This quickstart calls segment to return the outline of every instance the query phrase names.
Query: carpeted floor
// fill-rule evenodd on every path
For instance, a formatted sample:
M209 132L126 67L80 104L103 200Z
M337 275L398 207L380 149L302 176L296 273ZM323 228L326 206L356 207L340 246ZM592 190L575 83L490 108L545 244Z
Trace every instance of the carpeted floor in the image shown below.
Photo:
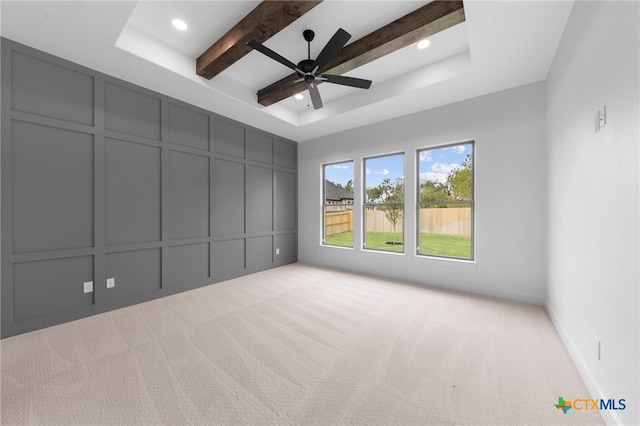
M1 425L21 424L76 425L200 424L215 425L297 425L604 424L596 411L570 411L566 414L554 407L560 396L585 399L589 395L543 308L428 288L299 264L293 264L1 341Z

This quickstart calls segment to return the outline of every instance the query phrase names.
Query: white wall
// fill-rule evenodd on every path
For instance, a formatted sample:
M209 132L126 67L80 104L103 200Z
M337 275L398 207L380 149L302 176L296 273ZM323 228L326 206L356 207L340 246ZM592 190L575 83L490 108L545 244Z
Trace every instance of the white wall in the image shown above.
M626 398L626 411L601 411L608 423L640 424L639 397L639 309L639 148L639 16L639 2L579 2L575 4L547 81L547 100L549 185L549 280L546 305L590 391L592 398ZM607 125L594 134L594 115L604 104L607 108ZM596 343L602 341L600 362L596 359ZM564 395L565 399L578 396Z
M540 304L544 301L547 265L546 226L546 166L544 108L544 84L537 83L351 130L299 143L299 240L298 255L299 261L384 276L426 284ZM321 246L322 219L321 206L321 171L323 163L355 159L356 181L355 204L361 204L361 162L363 157L401 151L405 152L405 194L416 194L416 149L470 140L475 140L476 204L475 214L476 262L468 262L420 257L415 256L415 209L411 197L407 197L405 213L405 255L364 251L358 242L353 250ZM361 222L356 214L355 241L361 241Z

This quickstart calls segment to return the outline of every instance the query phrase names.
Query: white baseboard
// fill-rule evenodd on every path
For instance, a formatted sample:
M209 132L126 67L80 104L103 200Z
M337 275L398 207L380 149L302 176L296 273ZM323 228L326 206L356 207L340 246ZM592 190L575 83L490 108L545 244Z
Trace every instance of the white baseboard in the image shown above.
M608 399L606 395L602 391L586 365L582 357L576 349L570 337L554 312L548 301L545 301L544 306L552 322L580 375L592 399ZM608 410L599 410L600 414L607 425L617 425L621 426L624 425L614 411Z
M495 290L488 290L480 286L460 286L438 285L427 282L422 282L415 279L415 277L394 269L389 269L390 273L372 272L368 271L361 263L353 262L347 267L343 261L330 262L325 256L320 261L319 258L299 256L297 262L359 274L370 275L422 285L433 288L495 298L510 301L530 304L544 306L544 298L540 296L523 293L510 292ZM339 256L352 255L353 251L349 251L342 249L338 250L345 250ZM442 260L444 263L448 260Z

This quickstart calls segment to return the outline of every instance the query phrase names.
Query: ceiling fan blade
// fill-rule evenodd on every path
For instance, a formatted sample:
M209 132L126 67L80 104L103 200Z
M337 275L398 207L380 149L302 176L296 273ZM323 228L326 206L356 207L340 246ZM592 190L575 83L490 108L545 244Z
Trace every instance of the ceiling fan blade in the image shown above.
M258 42L253 40L249 42L248 41L247 45L269 57L274 60L289 68L293 69L295 71L300 71L297 69L297 65L283 57L277 53Z
M308 88L313 106L315 110L322 108L323 106L321 98L317 86L314 81L314 83L308 84Z
M303 81L305 80L302 78L298 78L300 79L291 80L283 82L279 84L273 85L259 91L258 92L258 96L262 96L288 87Z
M329 41L323 49L318 56L316 60L316 75L319 74L327 63L340 52L347 42L352 36L347 32L344 29L340 28Z
M343 76L337 75L321 75L320 78L322 79L326 79L327 82L353 87L365 89L369 89L373 81L363 79Z

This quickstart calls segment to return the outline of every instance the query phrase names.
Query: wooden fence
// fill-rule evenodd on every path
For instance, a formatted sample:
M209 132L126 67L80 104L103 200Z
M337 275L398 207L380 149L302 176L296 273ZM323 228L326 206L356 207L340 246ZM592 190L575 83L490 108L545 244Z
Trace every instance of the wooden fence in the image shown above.
M346 211L327 212L325 215L325 235L330 235L345 232L353 231L353 210L344 210Z
M467 207L460 207L458 208L424 208L420 209L420 233L434 233L471 236L471 208ZM344 232L353 231L353 210L335 212L327 212L325 218L325 235L329 235ZM383 211L377 210L367 210L366 215L366 226L368 232L394 232L391 224L385 216ZM403 221L401 218L396 225L396 233L403 229Z
M432 233L471 236L472 215L470 207L457 207L453 208L423 208L419 209L420 219L420 233Z

